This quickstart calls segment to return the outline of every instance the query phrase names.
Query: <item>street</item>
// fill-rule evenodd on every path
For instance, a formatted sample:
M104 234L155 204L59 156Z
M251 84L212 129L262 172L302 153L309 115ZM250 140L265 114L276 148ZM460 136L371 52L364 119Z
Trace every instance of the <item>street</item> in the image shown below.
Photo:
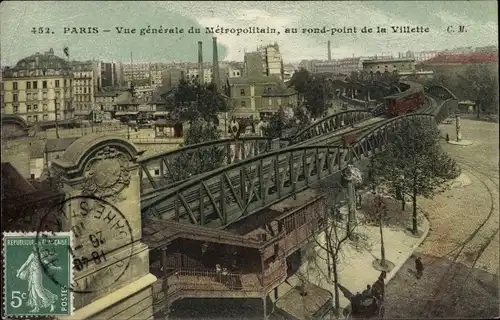
M464 139L472 141L473 145L465 147L443 144L444 149L454 157L463 170L462 186L456 186L432 199L419 199L419 208L426 212L432 228L427 238L414 254L421 256L425 268L423 278L416 280L414 259L408 260L393 280L389 282L386 292L386 318L490 318L499 316L499 275L499 247L498 228L499 224L498 199L498 124L472 120L461 120ZM455 136L455 125L440 125L441 135Z

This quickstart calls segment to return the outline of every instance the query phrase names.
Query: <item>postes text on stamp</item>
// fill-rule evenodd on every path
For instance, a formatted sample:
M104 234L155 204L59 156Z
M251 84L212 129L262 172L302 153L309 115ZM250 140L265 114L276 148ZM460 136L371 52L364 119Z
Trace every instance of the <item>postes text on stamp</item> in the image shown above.
M70 232L47 233L42 240L37 241L37 232L3 232L3 246L4 298L4 312L6 317L61 316L70 316L73 311L73 301L70 289L73 273L73 265L70 251L72 236ZM55 278L58 283L53 282Z

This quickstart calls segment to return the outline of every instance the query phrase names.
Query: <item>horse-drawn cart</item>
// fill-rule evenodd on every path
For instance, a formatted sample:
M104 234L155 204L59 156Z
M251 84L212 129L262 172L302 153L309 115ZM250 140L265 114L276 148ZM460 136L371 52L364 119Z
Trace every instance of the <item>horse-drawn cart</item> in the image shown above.
M384 280L386 276L386 272L382 272L377 281L370 287L362 293L352 294L348 296L344 293L351 303L349 308L345 310L344 314L347 320L352 319L383 319L385 310L383 305L385 288L385 284Z

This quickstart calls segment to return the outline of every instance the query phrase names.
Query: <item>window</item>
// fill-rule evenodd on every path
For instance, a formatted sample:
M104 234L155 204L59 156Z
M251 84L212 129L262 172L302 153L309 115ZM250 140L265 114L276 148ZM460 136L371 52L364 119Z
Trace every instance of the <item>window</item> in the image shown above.
M46 121L48 120L48 114L44 114L43 116L43 120Z
M43 81L42 84L42 88L46 89L47 87L47 81Z
M241 101L240 105L242 106L240 107L244 107L242 108L246 107L246 102L245 101Z
M18 83L17 82L13 82L13 90L18 90Z
M31 105L27 105L27 110L28 112L31 111L32 106Z
M33 89L37 89L37 81L33 81Z
M33 105L33 108L36 112L38 109L38 104L34 104L36 105Z
M28 81L26 84L26 89L31 89L31 82Z
M154 173L157 177L160 173L160 170L159 169L155 169L154 172Z
M16 113L18 112L18 106L13 106L13 112Z
M240 94L241 96L245 96L245 89L240 89Z
M55 80L55 86L56 88L60 87L60 81L59 80Z
M272 106L272 99L270 98L268 98L268 105L271 106Z
M48 107L47 104L43 104L43 111L48 111ZM56 107L57 109L57 105L56 103Z
M32 116L27 116L27 120L28 122L32 122Z
M33 117L33 121L36 122L38 122L38 115L34 115Z
M87 88L84 88L84 92L86 95L87 91Z
M18 94L13 94L13 102L18 102Z

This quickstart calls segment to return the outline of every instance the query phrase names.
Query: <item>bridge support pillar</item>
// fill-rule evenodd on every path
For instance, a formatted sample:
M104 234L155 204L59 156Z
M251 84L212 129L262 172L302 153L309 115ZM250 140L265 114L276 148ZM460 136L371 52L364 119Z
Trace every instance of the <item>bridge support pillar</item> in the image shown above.
M349 236L351 236L355 226L356 220L356 204L355 189L354 182L352 181L348 181L347 186L347 191L348 211L348 215L347 228Z
M456 115L456 139L458 143L462 138L462 136L460 128L460 116L457 112Z
M149 249L142 241L142 227L140 205L140 183L138 166L136 161L141 152L132 144L123 138L95 135L87 135L74 142L59 159L53 160L52 167L55 175L60 177L65 195L65 200L62 210L69 213L51 231L73 230L73 244L72 253L75 261L96 260L95 256L100 257L99 262L83 264L73 277L74 300L75 313L70 317L64 319L110 319L116 317L126 319L151 319L153 315L153 285L157 280L155 276L149 273Z

